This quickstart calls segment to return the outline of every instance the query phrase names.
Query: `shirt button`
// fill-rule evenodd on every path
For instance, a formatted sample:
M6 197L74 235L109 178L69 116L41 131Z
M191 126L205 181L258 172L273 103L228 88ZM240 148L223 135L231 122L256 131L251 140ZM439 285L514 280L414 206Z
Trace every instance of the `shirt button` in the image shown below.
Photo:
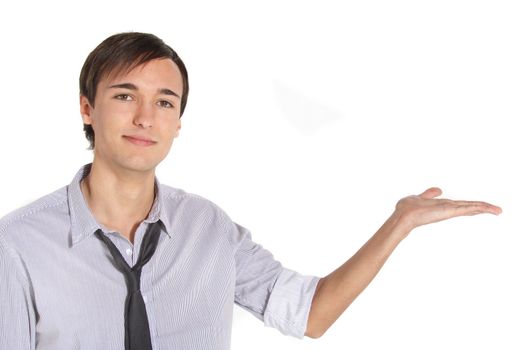
M132 253L132 251L129 247L127 250L126 248L126 253L127 255L131 255Z

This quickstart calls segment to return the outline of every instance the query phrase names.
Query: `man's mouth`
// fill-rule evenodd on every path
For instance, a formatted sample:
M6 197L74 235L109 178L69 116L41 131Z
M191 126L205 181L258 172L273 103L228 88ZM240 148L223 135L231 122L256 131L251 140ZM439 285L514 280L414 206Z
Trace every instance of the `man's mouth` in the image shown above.
M136 136L130 136L124 135L123 137L132 143L137 145L144 146L149 146L155 144L156 142L151 140L147 138Z

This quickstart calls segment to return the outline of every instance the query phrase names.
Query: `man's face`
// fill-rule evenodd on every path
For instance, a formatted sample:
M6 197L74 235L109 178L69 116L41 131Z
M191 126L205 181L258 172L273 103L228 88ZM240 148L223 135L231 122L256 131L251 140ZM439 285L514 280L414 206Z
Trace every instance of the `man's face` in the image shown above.
M181 126L180 117L180 109L183 86L182 77L176 64L171 59L155 59L138 66L128 73L111 79L105 78L98 83L94 109L83 95L80 99L81 112L84 123L92 125L95 135L95 146L94 151L97 162L103 161L108 167L145 172L153 170L166 157ZM153 140L153 143L141 142L130 137Z

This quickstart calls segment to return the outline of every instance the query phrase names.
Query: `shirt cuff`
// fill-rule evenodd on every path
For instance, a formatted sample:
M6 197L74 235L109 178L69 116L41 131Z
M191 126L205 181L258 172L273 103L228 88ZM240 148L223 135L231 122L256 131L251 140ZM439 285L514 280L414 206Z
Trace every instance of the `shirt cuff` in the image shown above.
M283 267L282 271L279 275L274 286L265 309L263 318L265 326L276 328L283 334L292 336L301 339L304 337L306 330L311 303L320 277L314 276L304 276L292 270Z

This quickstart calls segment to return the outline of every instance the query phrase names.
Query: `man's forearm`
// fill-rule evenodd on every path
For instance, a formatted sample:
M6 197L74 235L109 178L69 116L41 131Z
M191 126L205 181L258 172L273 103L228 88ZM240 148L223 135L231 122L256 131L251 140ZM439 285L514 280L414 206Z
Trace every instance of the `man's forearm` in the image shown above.
M318 338L328 329L366 287L377 274L395 248L408 233L406 228L401 225L397 217L391 216L375 234L346 262L334 271L319 281L312 303L305 335L312 338Z

